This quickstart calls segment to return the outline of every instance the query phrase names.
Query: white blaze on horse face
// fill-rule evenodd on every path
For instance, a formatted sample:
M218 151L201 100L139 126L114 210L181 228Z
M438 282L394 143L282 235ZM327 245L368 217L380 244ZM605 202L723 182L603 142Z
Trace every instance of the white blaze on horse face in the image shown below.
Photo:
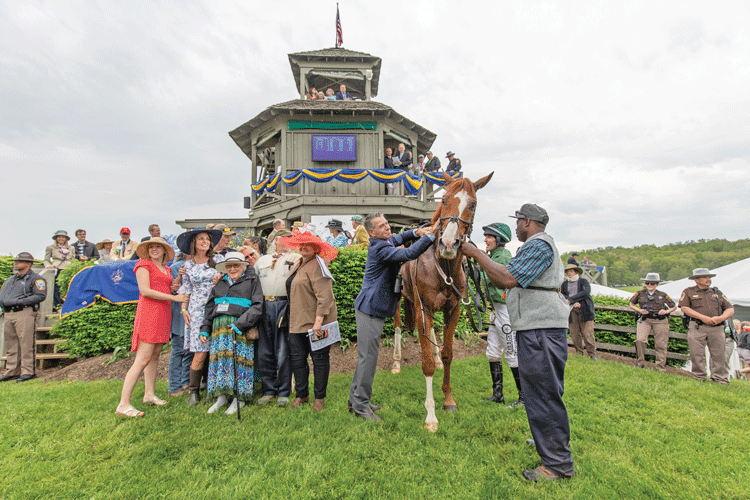
M452 248L458 238L459 224L460 223L451 221L446 226L445 230L441 239L443 245L447 248ZM454 196L459 199L458 217L463 218L463 213L470 201L470 195L465 191L459 191Z

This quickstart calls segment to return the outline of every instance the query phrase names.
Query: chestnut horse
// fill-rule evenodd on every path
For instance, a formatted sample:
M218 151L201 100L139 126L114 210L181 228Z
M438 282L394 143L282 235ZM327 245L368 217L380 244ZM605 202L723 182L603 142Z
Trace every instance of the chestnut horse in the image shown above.
M433 246L422 254L418 259L404 263L400 271L403 277L402 299L404 306L406 331L417 330L422 350L422 367L426 380L426 395L425 406L427 413L424 427L433 432L438 429L438 421L436 417L432 383L436 365L432 353L432 348L437 346L433 328L435 311L442 311L444 323L443 332L443 346L440 355L444 368L442 389L445 396L444 409L453 412L457 409L451 394L450 377L450 368L453 355L452 346L455 330L460 317L462 300L466 295L466 277L461 266L463 257L460 245L470 235L476 208L476 191L487 185L494 172L473 183L467 178L454 179L444 172L443 177L446 181L445 192L432 218L432 224L440 221L440 231Z

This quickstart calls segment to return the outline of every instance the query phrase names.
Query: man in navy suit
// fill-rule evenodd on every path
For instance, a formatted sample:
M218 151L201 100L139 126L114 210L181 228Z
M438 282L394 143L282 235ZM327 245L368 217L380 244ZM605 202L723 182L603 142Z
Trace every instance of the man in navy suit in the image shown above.
M405 145L401 142L398 147L399 155L398 153L397 159L393 161L394 167L401 169L405 171L409 171L412 164L413 163L411 153L405 150Z
M416 259L433 245L438 224L431 227L409 230L393 236L389 225L383 214L375 213L367 216L363 224L370 237L366 264L362 287L355 301L355 313L357 333L358 359L349 394L349 410L358 417L368 420L383 420L373 412L381 408L370 404L372 389L379 349L385 319L394 316L397 310L400 293L393 291L402 262ZM407 242L416 240L409 248L396 248Z
M341 84L340 87L340 92L335 93L336 99L337 100L354 100L354 98L351 94L347 92L345 84Z

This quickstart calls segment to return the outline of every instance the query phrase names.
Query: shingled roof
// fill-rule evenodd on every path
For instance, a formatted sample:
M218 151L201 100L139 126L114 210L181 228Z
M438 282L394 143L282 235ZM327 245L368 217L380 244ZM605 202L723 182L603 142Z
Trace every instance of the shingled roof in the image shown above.
M252 148L251 135L252 131L280 114L288 114L292 118L298 120L303 118L303 114L312 119L320 115L365 118L369 116L389 116L402 125L417 132L418 136L418 147L420 151L429 149L436 138L436 134L403 116L385 104L373 101L304 100L297 99L270 106L258 115L234 130L229 132L230 136L240 148L249 158L252 154Z
M378 92L379 79L379 75L382 63L381 58L363 52L359 52L341 48L326 48L317 50L292 53L288 54L290 65L295 79L296 89L300 88L300 62L343 63L340 65L345 67L345 63L368 63L372 66L373 77L370 83L371 87L372 96L376 96Z

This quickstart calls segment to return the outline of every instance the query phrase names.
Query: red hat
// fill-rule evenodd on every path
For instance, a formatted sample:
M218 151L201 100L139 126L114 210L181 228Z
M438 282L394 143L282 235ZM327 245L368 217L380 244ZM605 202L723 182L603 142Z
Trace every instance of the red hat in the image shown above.
M293 236L279 238L280 240L285 247L295 250L304 244L309 244L315 246L317 249L317 253L324 259L328 260L329 262L336 258L338 251L334 246L321 239L309 232L300 232L292 234Z
M124 227L120 230L120 234L131 234L131 232L128 227Z

